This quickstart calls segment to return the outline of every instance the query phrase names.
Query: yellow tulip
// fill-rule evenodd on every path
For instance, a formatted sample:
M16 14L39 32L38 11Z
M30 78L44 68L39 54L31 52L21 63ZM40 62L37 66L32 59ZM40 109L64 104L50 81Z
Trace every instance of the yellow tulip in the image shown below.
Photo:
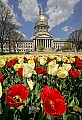
M3 56L0 56L0 59L3 59Z
M61 57L58 57L57 55L57 59L56 57L57 61L61 61Z
M82 55L79 56L80 60L82 60Z
M69 59L69 63L74 63L75 62L75 58L71 57Z
M24 59L23 58L19 58L18 61L18 62L22 64L24 61Z
M14 70L17 71L18 71L18 68L21 68L21 64L15 64L14 66Z
M30 66L26 63L24 63L23 70L23 77L28 78L30 78L32 76L33 70L31 66Z
M65 70L68 71L70 70L72 66L70 65L72 64L64 64L63 62L62 67L64 67Z
M58 78L66 78L67 74L68 76L68 71L64 70L59 70L57 73Z
M47 66L48 74L55 76L57 73L58 68L59 64L56 64L52 61L48 63L48 68Z
M62 57L62 62L65 62L69 59L65 56Z
M33 60L29 60L27 64L33 68L33 70L35 66L35 62Z
M4 65L5 67L5 62L7 62L3 59L0 59L0 67L1 69Z
M33 90L34 83L31 79L27 79L27 82L31 90Z
M55 63L53 64L56 64L56 60L51 60Z
M2 96L2 86L0 82L0 99Z
M40 62L40 65L43 65L47 63L47 60L45 58L41 57L37 60Z
M47 56L51 59L54 59L54 55L50 54Z

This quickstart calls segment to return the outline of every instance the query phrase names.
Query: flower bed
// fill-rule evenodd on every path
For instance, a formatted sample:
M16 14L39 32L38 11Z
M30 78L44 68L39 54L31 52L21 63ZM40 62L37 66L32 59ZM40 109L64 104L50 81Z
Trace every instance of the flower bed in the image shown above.
M0 107L1 105L0 112L0 120L82 120L82 55L77 54L59 54L55 55L49 54L40 54L38 55L18 55L0 56Z

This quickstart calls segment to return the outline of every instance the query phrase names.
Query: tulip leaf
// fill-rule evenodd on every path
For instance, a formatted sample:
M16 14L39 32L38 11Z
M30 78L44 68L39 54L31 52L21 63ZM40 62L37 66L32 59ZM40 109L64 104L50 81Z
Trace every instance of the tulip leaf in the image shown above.
M76 116L77 115L72 114L68 114L70 115L67 115L67 120L78 120Z
M79 102L77 98L75 97L74 96L72 100L69 104L68 107L72 107L76 105L77 107L79 104Z
M77 114L70 114L66 115L66 113L64 113L63 118L63 120L78 120L77 116L75 115Z

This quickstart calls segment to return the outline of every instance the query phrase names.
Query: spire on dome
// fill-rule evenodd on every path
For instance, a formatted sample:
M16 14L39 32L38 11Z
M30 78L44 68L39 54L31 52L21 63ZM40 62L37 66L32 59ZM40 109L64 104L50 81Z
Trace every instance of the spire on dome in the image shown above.
M42 15L43 15L42 4L41 0L39 2L39 14Z
M39 13L41 15L43 15L43 11L41 7Z

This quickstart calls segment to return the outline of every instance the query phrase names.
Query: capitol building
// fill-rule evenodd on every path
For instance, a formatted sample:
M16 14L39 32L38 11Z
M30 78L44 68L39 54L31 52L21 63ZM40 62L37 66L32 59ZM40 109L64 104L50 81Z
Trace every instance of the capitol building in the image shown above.
M15 46L16 52L24 52L33 51L37 51L39 46L42 46L46 49L44 50L51 49L59 49L66 44L68 43L64 40L55 40L51 34L49 32L49 27L47 18L45 17L42 9L40 9L38 19L37 17L36 23L34 28L34 32L33 39L31 40L21 40L17 43L15 43ZM3 45L3 50L4 52L8 52L9 50L8 46L8 42L5 42L4 47ZM14 51L13 47L11 47L11 51L13 52Z

